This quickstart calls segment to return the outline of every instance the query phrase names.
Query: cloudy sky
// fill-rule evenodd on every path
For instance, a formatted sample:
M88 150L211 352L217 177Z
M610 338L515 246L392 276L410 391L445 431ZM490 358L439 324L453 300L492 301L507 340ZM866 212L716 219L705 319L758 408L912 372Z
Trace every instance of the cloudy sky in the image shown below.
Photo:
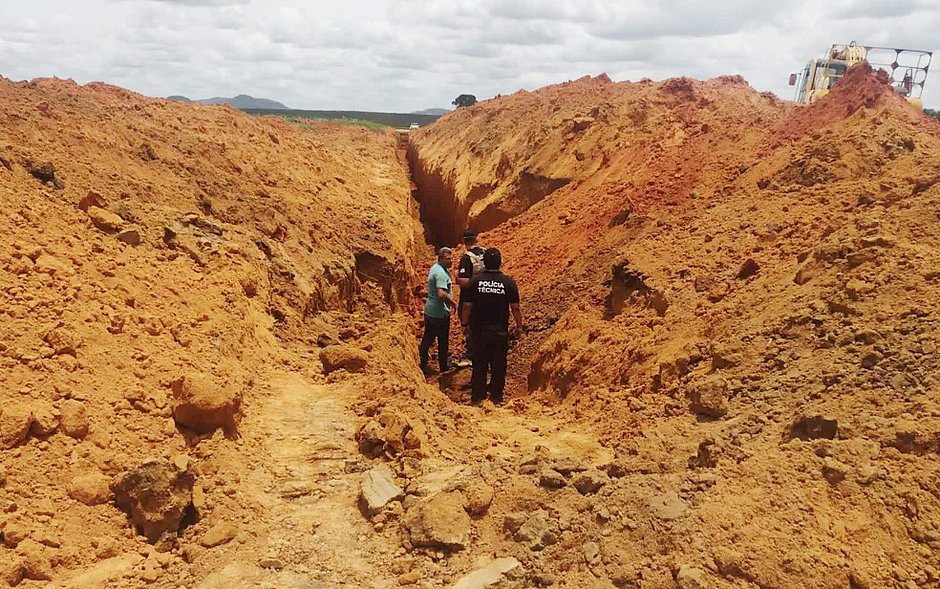
M0 75L16 80L50 76L113 83L154 97L180 94L193 98L242 94L275 99L295 108L408 112L433 107L448 107L456 95L469 92L481 99L604 72L615 80L661 79L682 75L703 79L724 74L741 74L756 88L792 98L787 76L836 42L940 51L940 0L670 0L178 0L0 0ZM923 98L927 107L940 108L940 70L928 78Z

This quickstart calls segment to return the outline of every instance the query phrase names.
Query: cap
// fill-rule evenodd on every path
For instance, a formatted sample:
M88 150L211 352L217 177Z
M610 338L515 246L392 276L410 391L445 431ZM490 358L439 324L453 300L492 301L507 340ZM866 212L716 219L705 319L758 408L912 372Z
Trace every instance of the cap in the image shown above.
M487 248L483 255L483 262L486 269L493 270L499 269L501 265L501 252L495 248Z
M474 239L477 237L477 233L475 230L468 228L463 233L463 239L465 240L470 239Z

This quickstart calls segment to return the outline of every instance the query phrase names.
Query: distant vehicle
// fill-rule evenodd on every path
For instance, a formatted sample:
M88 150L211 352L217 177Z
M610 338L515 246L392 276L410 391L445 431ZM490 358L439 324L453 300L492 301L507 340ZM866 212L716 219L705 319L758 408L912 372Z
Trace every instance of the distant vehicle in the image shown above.
M410 130L415 130L420 128L420 126L418 123L414 122L410 124L409 129Z
M891 86L918 108L922 108L921 97L926 77L932 57L932 52L917 50L862 46L853 41L849 45L833 44L824 58L810 60L800 74L790 74L789 85L796 86L796 103L811 104L828 94L829 90L839 82L849 67L862 61L866 61L875 69L881 69L888 73Z

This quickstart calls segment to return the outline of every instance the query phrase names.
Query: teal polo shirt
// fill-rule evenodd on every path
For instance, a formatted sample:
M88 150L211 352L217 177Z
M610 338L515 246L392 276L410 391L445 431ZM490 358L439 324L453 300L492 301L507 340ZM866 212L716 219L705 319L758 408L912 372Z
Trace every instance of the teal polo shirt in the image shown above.
M449 294L451 293L452 283L448 271L439 263L435 263L430 269L428 277L428 298L424 308L425 315L434 318L448 318L450 314L449 302L439 298L437 292L438 288L445 290Z

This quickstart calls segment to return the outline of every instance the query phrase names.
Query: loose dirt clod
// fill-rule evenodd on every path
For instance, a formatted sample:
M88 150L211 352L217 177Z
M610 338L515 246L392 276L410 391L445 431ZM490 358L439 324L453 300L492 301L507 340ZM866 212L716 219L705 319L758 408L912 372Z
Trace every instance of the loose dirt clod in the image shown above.
M5 450L16 446L25 440L33 420L33 416L32 412L28 407L21 404L9 404L0 409L0 448Z
M200 375L188 375L175 380L171 385L173 397L173 415L178 425L198 433L209 433L217 429L234 430L241 405L242 393L237 387Z
M71 399L63 402L60 408L61 415L60 420L61 429L68 437L79 439L84 438L89 432L90 424L86 407L81 401Z
M111 479L100 472L90 472L75 477L70 481L68 491L69 497L89 506L102 504L108 502L111 497L110 483Z
M727 384L720 376L714 375L701 381L691 383L690 400L690 407L693 413L709 417L722 417L729 411Z
M348 372L360 373L364 371L368 363L368 354L359 349L348 346L340 345L333 345L325 347L321 350L319 356L323 365L324 373L328 374L336 370L342 369Z

